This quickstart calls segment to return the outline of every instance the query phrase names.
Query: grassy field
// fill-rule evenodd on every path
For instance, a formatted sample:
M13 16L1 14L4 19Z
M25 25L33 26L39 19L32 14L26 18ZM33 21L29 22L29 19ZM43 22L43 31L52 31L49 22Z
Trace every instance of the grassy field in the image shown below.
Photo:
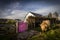
M16 25L16 21L11 19L0 19L0 40L12 40L13 38L13 40L16 39ZM15 37L15 38L14 38L14 37Z
M54 28L52 28L48 31L44 32L40 32L40 33L34 36L31 36L33 37L26 39L29 40L60 40L60 25L59 27L60 24L56 24L52 26ZM39 30L41 29L37 28L34 30L41 31Z
M36 34L38 35L33 36L30 38L27 39L30 40L60 40L60 28L58 29L53 30L51 29L50 31L42 33Z
M45 32L41 32L41 30L40 27L36 27L36 28L34 28L33 30L39 32L39 34L30 37L28 36L28 38L26 40L60 40L60 23L58 24L57 23L52 24L52 28L49 30ZM16 25L15 25L15 21L14 20L7 20L6 22L3 22L3 20L1 20L2 21L2 23L0 22L0 26L1 26L1 24L7 24L7 25L3 25L2 29L6 31L6 34L5 35L0 35L0 40L17 40L17 34L16 33L15 27ZM10 24L11 24L11 25ZM8 25L8 26L7 26ZM10 26L9 25L10 25ZM4 27L4 28L3 28ZM0 29L1 30L1 29ZM6 29L6 30L5 29ZM14 31L13 30L14 30ZM27 34L26 35L27 35Z

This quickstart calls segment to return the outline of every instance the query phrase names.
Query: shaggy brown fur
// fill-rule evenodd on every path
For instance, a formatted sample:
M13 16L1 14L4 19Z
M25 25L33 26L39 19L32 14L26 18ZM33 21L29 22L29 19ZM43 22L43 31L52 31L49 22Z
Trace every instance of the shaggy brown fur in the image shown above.
M47 31L47 30L50 26L50 21L49 20L46 20L42 21L42 23L40 25L42 31Z

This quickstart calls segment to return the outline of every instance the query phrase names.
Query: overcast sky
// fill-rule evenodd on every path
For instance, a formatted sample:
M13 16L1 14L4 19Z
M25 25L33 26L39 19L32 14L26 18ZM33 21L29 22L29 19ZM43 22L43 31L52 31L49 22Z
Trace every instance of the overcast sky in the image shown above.
M0 0L0 18L4 18L13 19L24 19L25 15L30 11L44 15L46 15L50 12L52 12L52 13L56 11L59 13L60 13L60 1L58 0Z

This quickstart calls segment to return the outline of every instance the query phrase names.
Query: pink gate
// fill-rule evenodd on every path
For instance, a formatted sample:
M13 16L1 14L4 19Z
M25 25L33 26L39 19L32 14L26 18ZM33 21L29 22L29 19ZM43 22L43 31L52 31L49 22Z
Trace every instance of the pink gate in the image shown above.
M18 32L23 32L27 30L28 28L27 23L23 22L18 22Z

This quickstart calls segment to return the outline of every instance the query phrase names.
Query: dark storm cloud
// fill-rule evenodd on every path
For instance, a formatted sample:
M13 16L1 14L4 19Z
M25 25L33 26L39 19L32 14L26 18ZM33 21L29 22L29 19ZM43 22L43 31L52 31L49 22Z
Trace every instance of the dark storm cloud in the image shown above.
M3 9L7 7L5 6L7 6L11 3L17 2L21 2L23 4L24 3L35 2L41 2L41 1L52 4L60 4L60 0L0 0L0 9Z
M6 11L7 8L8 10L8 5L11 5L9 4L17 1L15 0L0 0L0 17L5 16L3 15L7 13L2 13Z
M42 1L48 3L53 4L57 5L55 4L60 4L60 0L0 0L0 9L4 9L3 10L9 5L12 3L17 2L19 2L23 4L24 3L35 2L41 2Z
M39 3L40 2L44 2L50 5L60 5L60 0L0 0L0 17L3 17L10 14L10 10L8 13L8 9L11 9L11 12L13 8L14 10L14 6L12 4L16 3L16 2L20 3L20 4L25 6L27 4L30 2L31 4L31 2L35 2ZM24 9L24 7L21 7L20 9ZM19 9L20 6L17 8ZM11 5L11 6L10 7L10 5Z
M9 3L20 2L24 3L33 2L41 2L42 1L48 3L56 4L60 4L60 0L0 0L0 4L2 4L0 6L3 5L5 6L11 4Z

